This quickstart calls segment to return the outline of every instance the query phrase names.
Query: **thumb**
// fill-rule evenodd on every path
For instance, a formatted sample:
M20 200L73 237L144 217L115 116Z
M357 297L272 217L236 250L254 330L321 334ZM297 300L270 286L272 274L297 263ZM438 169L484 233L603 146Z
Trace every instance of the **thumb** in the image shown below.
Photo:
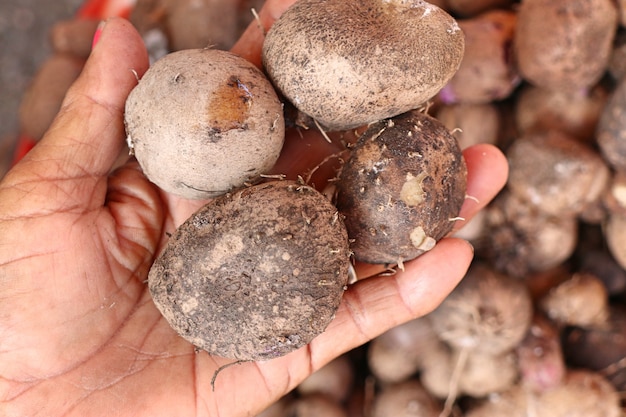
M123 112L126 98L148 66L148 56L141 37L128 21L118 18L112 18L105 23L98 41L85 65L81 75L68 91L55 121L39 143L7 174L3 186L30 184L29 191L39 183L47 189L57 188L54 196L46 195L46 199L38 199L38 204L43 200L51 204L50 209L58 208L53 197L73 200L73 204L79 204L77 190L93 190L97 182L107 175L124 144ZM93 199L94 195L89 192L83 192L83 196ZM105 196L104 190L99 196L101 204Z

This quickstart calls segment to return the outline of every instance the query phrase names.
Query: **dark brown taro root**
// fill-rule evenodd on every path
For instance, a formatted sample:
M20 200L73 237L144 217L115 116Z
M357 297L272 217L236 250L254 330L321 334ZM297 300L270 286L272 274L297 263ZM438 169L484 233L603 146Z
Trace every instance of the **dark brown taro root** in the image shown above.
M419 111L412 111L399 116L372 124L356 143L348 160L343 167L337 182L336 205L345 218L352 249L357 260L372 263L402 264L433 248L436 242L451 231L465 198L467 170L460 148L456 140L441 122Z
M562 334L564 354L569 364L573 367L579 367L601 372L620 391L626 390L626 368L624 364L626 360L626 314L626 309L621 306L613 305L611 309L609 318L603 325L587 326L573 326L565 328Z
M177 229L149 272L149 287L156 305L173 328L186 340L212 354L239 360L264 360L281 356L303 346L325 330L335 313L347 283L350 254L346 230L336 209L323 195L311 187L290 181L278 181L258 185L220 196L202 208Z

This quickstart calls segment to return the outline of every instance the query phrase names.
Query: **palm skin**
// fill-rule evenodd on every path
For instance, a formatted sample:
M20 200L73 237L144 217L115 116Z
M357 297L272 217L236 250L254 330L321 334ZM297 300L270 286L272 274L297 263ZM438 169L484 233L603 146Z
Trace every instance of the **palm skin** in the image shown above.
M243 363L223 370L212 387L215 370L231 361L201 352L175 334L153 304L145 282L151 262L167 240L168 235L204 202L183 200L164 193L148 182L133 161L111 171L124 143L123 112L124 100L148 66L147 55L139 36L126 20L110 19L81 76L66 97L62 110L44 139L0 182L0 416L253 416L293 388L308 375L339 355L364 343L393 326L432 311L462 278L472 258L472 247L461 239L445 238L430 252L407 264L405 270L391 277L375 277L359 281L348 289L335 319L324 333L302 349L272 361ZM468 194L476 198L467 200L461 215L468 220L494 196L506 180L506 160L496 148L480 145L464 152L469 169ZM332 150L318 136L308 144L320 144L318 160L301 160L293 156L306 141L290 143L277 167L292 176L303 173ZM253 24L233 50L259 65L261 29ZM269 0L259 16L266 29L293 0ZM360 266L359 275L370 275L377 267Z

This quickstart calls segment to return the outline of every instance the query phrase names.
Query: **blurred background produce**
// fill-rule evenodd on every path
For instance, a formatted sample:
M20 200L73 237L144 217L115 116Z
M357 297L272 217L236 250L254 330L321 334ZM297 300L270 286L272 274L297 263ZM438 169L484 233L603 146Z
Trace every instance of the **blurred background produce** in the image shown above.
M433 101L428 110L451 130L463 148L476 143L495 143L507 154L512 169L508 186L487 209L458 234L474 243L477 258L464 283L433 313L392 330L329 364L268 410L262 417L297 416L401 417L406 416L540 416L623 417L626 400L626 80L626 0L432 0L455 16L466 35L466 52L459 71ZM35 142L46 128L66 88L76 76L88 52L97 20L76 24L74 17L82 1L0 1L0 176L7 170L20 134ZM201 1L139 0L129 16L144 36L154 60L171 49L211 46L228 48L264 1ZM210 34L198 19L219 9L221 18L211 26L220 32ZM176 34L183 21L186 30Z
M50 56L52 49L49 39L49 33L52 26L58 21L72 17L78 7L82 4L82 0L56 0L52 1L38 0L2 0L0 4L0 94L1 98L0 103L0 174L5 173L18 132L18 108L25 90L42 63Z

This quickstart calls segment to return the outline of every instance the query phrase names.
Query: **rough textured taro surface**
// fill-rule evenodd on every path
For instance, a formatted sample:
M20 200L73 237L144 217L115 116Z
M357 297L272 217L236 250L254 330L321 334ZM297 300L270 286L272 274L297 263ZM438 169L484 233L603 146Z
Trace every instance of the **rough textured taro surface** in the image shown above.
M457 141L441 122L419 111L412 111L397 117L372 124L360 138L342 169L337 185L336 205L345 217L346 224L356 259L367 262L396 264L412 259L431 249L437 241L451 231L465 198L466 186L466 165Z
M202 199L222 194L255 178L271 169L280 154L284 138L284 122L281 104L270 83L260 70L244 59L228 52L210 49L191 49L172 53L155 62L131 92L126 103L125 120L129 144L147 177L164 190L187 198Z
M464 51L463 33L453 18L440 8L422 0L364 0L356 1L334 0L300 0L284 13L269 31L263 46L263 63L274 84L299 110L315 119L329 130L343 130L391 117L415 108L435 95L449 80L459 67Z
M219 197L202 208L183 224L170 239L165 249L152 266L149 275L149 287L155 303L169 323L183 338L212 354L239 360L263 360L278 357L305 345L325 329L333 317L347 283L350 254L346 230L336 209L324 196L312 188L288 180L261 184Z

